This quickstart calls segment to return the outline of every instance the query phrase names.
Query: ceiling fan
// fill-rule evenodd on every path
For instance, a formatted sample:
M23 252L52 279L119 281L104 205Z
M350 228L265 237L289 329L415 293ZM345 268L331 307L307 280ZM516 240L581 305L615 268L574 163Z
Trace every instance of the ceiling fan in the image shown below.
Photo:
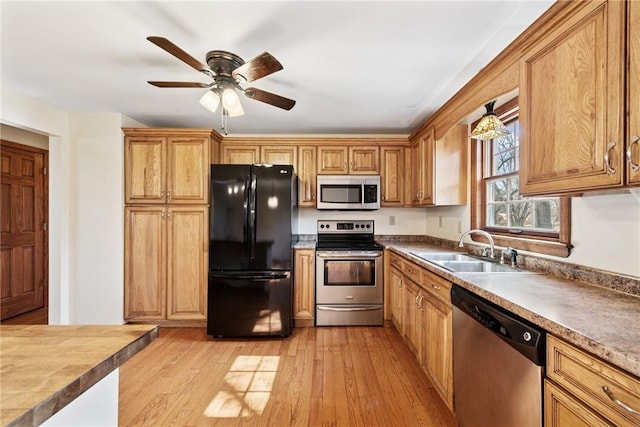
M215 50L208 52L206 56L206 65L199 61L166 38L157 36L148 36L148 40L196 70L210 77L213 81L209 83L192 82L148 81L153 86L164 88L205 88L209 89L200 100L201 105L213 112L217 110L219 104L222 104L221 112L222 116L222 128L227 132L226 116L234 117L245 113L235 90L238 90L248 97L286 110L291 110L297 101L253 87L242 88L241 83L251 82L283 69L281 63L269 53L265 52L246 62L239 56L227 51Z

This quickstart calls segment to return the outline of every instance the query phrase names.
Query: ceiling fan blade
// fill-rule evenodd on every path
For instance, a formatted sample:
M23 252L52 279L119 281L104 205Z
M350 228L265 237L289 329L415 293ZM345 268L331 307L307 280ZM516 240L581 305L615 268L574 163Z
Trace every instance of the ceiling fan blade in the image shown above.
M213 86L213 83L209 84L196 82L182 82L160 81L148 81L148 83L154 86L162 88L209 88Z
M198 71L210 74L211 72L208 66L202 63L183 50L167 39L163 37L155 36L151 36L147 37L147 41L148 40L164 50L171 54L185 63Z
M247 97L281 108L287 110L291 110L295 105L297 101L287 98L265 91L255 88L251 87L244 90L244 92Z
M249 82L254 81L275 72L283 69L283 67L277 59L267 52L265 52L260 55L246 62L232 71L232 76L236 79L239 75Z

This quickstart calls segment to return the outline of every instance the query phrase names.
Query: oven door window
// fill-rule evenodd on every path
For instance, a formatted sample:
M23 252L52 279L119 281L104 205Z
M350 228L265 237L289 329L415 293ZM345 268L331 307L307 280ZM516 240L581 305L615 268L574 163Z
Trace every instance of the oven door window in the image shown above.
M375 286L375 260L324 260L324 286Z
M361 203L362 197L362 186L358 184L336 185L326 184L322 184L320 190L320 201L328 203L342 203L346 204L353 203Z

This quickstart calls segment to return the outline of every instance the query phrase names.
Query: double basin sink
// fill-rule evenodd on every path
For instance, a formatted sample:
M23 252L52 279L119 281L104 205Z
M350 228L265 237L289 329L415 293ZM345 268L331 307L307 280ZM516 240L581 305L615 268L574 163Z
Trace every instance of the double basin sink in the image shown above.
M504 273L525 272L524 270L499 263L495 261L482 258L463 253L451 252L411 252L411 254L452 272L459 273Z

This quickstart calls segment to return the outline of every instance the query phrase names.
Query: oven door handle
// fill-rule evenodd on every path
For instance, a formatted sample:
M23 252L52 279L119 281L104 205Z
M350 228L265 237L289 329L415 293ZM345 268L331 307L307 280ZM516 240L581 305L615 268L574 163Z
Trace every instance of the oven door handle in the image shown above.
M318 305L316 310L327 311L345 312L362 311L373 311L382 309L382 306L378 306L356 307L344 307L324 306Z
M321 258L330 259L350 259L359 258L374 259L379 257L383 257L381 253L359 253L355 252L347 253L333 253L327 254L329 253L316 252L316 255Z

